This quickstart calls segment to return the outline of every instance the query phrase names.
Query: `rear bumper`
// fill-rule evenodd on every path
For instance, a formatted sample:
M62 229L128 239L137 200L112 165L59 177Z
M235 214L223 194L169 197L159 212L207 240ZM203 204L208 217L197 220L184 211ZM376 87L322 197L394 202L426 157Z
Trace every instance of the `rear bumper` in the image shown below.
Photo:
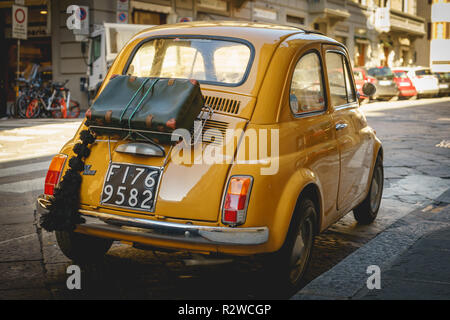
M417 95L417 91L414 89L399 89L399 96L408 97Z
M207 226L159 221L140 218L127 217L118 215L80 209L80 214L86 219L86 223L81 225L82 229L96 230L103 235L107 234L112 238L119 240L128 239L132 236L153 240L162 240L205 245L220 246L229 245L236 246L241 245L245 246L260 245L266 243L269 237L269 231L267 227L232 228L230 227ZM38 215L48 212L49 202L43 195L37 198L36 207Z
M416 87L416 89L419 95L420 94L437 94L439 93L439 89L437 88L428 89L430 88L421 89L417 89Z
M399 94L399 90L398 90L396 85L389 86L385 86L377 85L376 87L376 91L375 95L378 97L393 97L398 95Z

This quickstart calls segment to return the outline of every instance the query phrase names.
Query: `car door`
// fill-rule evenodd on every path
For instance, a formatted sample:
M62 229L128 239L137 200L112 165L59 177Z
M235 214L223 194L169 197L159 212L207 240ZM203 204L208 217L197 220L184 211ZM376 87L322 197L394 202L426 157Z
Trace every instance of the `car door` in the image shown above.
M323 217L322 225L328 225L336 220L336 207L335 203L338 190L338 183L339 159L337 142L335 138L334 125L330 110L327 105L327 94L322 57L319 44L316 49L310 50L300 56L293 71L289 93L290 107L296 125L293 134L298 136L303 142L301 156L297 162L305 164L302 166L315 174L320 185L323 196Z
M326 63L328 87L329 87L329 102L333 111L332 116L338 144L340 161L339 182L337 201L337 208L341 214L344 214L353 208L361 197L366 189L368 179L370 172L370 167L373 151L369 127L357 101L354 79L351 75L351 68L345 51L342 47L336 46L328 45L324 47L324 55Z

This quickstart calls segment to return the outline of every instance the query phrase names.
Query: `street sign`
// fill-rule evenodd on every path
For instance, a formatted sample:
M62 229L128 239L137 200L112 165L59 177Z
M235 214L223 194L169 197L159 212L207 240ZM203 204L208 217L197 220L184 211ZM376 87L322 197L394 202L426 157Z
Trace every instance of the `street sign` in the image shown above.
M13 5L12 8L12 37L18 39L26 40L27 38L27 24L28 12L27 7L17 6L19 5Z
M117 6L116 10L119 11L128 11L129 9L129 0L117 0Z
M181 17L179 20L179 22L190 22L192 21L192 17Z
M375 14L375 29L380 32L389 32L391 27L390 20L390 9L388 8L377 8Z
M76 10L76 18L79 22L80 29L76 29L78 28L73 29L74 34L77 35L89 35L89 7L87 6L79 6L79 9Z
M128 22L128 11L118 11L116 15L116 22L119 23L127 24Z

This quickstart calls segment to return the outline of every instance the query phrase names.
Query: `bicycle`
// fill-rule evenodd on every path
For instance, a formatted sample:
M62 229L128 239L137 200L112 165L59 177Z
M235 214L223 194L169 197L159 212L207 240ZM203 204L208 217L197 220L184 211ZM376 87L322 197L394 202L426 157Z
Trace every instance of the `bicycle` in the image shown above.
M77 118L81 111L79 103L70 99L70 90L64 86L70 81L66 80L64 83L52 82L45 86L40 83L36 86L30 85L28 82L28 88L25 89L23 94L20 95L17 101L18 114L22 117L27 118L36 118L41 115L46 115L47 117L60 118Z

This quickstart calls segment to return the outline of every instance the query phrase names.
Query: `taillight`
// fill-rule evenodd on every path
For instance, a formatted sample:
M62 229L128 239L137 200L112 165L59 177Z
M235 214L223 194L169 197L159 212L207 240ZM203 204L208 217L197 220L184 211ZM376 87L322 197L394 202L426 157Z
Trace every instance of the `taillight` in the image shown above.
M54 189L59 182L64 165L67 158L67 156L62 154L57 154L52 160L48 171L46 177L45 181L44 194L47 195L53 195L54 193Z
M225 195L224 199L222 217L223 224L238 225L243 224L246 219L246 213L251 190L253 178L249 176L234 176L230 178Z

